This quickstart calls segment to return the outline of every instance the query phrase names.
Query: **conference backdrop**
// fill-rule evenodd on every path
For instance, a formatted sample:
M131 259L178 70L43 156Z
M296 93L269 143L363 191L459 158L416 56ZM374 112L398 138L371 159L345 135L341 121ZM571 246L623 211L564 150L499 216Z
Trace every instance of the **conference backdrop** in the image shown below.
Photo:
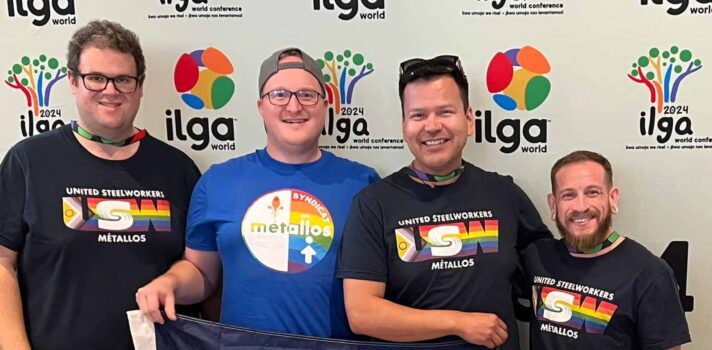
M622 189L620 212L614 219L614 228L646 245L655 255L664 256L675 270L694 343L687 348L702 349L712 341L709 269L712 259L710 199L712 195L712 72L704 67L712 60L712 0L695 0L285 0L0 0L0 107L0 156L18 141L76 120L76 105L67 85L66 44L75 29L95 18L117 21L139 34L147 62L144 96L136 124L155 136L188 153L204 171L208 166L264 147L266 138L256 107L258 67L262 60L278 48L297 45L312 55L323 69L330 106L320 142L323 148L374 167L384 177L412 160L401 134L401 113L397 90L398 63L409 58L454 54L460 57L470 83L470 100L474 110L476 130L465 150L465 159L484 168L509 175L529 194L544 218L550 217L545 198L550 189L549 170L555 160L573 150L588 149L602 153L613 162L615 184Z

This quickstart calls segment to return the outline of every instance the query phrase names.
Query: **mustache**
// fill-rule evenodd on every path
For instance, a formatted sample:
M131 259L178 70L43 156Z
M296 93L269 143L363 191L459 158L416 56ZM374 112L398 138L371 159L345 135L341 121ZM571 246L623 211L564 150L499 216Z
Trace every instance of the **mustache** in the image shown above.
M613 223L610 209L605 209L601 211L591 208L582 211L572 211L565 218L557 219L556 221L556 225L562 237L567 244L569 246L579 251L586 251L593 248L605 240L606 234ZM573 215L591 215L591 212L595 212L594 217L598 218L597 228L592 235L578 236L573 235L568 229L566 223L572 217L576 217Z
M600 211L593 208L587 208L586 210L582 211L573 210L566 215L566 218L568 218L580 216L585 216L589 215L600 216L601 212Z

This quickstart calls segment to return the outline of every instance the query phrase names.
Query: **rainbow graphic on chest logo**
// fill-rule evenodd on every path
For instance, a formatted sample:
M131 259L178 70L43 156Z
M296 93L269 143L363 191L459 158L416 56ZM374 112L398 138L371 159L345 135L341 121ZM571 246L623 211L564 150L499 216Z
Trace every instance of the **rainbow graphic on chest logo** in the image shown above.
M536 298L536 288L534 291L533 307L535 307L537 318L542 321L553 322L561 325L579 330L585 326L587 333L596 334L602 334L605 330L609 322L617 309L617 305L604 301L599 301L595 298L590 296L586 296L582 298L581 294L549 287L543 287L540 294L541 298Z
M110 231L133 232L147 232L151 224L156 232L170 232L171 225L170 203L166 200L111 198L79 197L63 197L62 201L63 207L63 221L68 228L81 231ZM84 210L85 205L88 210Z
M255 200L245 213L242 223L242 236L251 254L261 263L270 269L282 272L295 273L303 272L317 265L327 254L332 244L334 237L334 225L332 217L325 205L316 197L306 192L294 189L284 189L264 194Z
M499 220L484 220L483 222L479 221L460 222L431 225L422 225L417 227L419 234L415 233L413 227L395 229L395 234L399 257L403 262L416 262L425 261L447 257L464 257L476 255L478 245L484 254L498 252Z

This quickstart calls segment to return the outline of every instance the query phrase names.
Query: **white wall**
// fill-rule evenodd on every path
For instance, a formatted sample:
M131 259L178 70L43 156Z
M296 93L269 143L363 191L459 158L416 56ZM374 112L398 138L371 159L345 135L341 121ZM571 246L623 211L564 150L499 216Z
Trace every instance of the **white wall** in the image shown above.
M22 16L16 0L0 3L0 67L6 81L9 70L25 56L33 59L43 55L56 58L64 66L67 41L77 27L99 17L116 21L139 33L147 61L147 76L143 104L136 123L158 138L167 139L165 110L181 111L184 131L190 118L202 117L211 122L223 116L235 127L234 141L216 141L214 134L208 147L198 152L189 146L198 141L167 140L192 156L204 171L209 165L264 147L265 137L256 107L257 71L261 60L278 48L295 44L320 59L327 51L360 53L374 70L355 85L352 102L346 105L363 115L349 117L352 125L367 126L370 135L350 135L349 141L337 142L336 134L323 136L322 143L335 152L375 167L383 176L411 161L407 148L382 149L384 139L400 139L400 108L397 93L398 62L411 57L430 57L444 53L460 55L471 84L470 98L474 109L490 115L494 128L503 119L520 120L545 119L547 137L544 143L521 142L520 148L510 154L498 150L507 143L470 142L464 158L482 167L513 175L533 200L545 219L548 215L545 198L549 190L548 173L554 161L574 149L590 149L602 153L613 162L616 184L622 188L621 213L614 219L617 230L638 240L659 256L671 240L689 241L688 294L696 298L693 312L687 313L694 343L685 348L701 349L712 340L712 328L706 320L712 315L712 305L703 301L712 288L703 284L712 252L709 235L712 219L708 212L711 187L712 121L711 93L712 73L705 67L712 59L712 14L692 14L693 9L712 7L690 0L682 15L667 14L682 5L641 3L646 0L589 1L575 0L459 0L437 1L355 0L342 2L358 4L358 15L347 21L337 16L351 10L328 9L322 1L317 11L310 0L203 0L197 5L194 0L173 0L171 4L161 4L162 0L82 1L59 1L59 9L53 10L49 0L45 10L28 11L27 0L20 0L28 16ZM673 46L689 50L703 68L687 76L680 85L676 103L668 102L663 107L686 107L686 112L672 116L673 123L688 123L693 135L672 135L668 142L658 143L655 136L640 135L639 116L651 108L649 89L627 77L638 58L653 49L668 50ZM506 112L495 104L486 84L487 65L496 53L529 45L538 49L550 63L551 92L542 105L531 111ZM210 47L218 48L228 57L235 69L229 76L235 83L235 93L223 108L194 110L183 103L173 83L174 67L181 54ZM1 121L0 155L22 138L20 117L29 113L23 93L4 82L0 88ZM74 101L63 77L51 91L50 104L37 110L61 112L61 118L39 118L68 122L77 117ZM563 5L562 13L540 14L530 6ZM524 153L521 146L546 146L546 152ZM235 150L213 150L211 145L226 145ZM372 10L363 4L372 2L384 8ZM34 25L32 20L40 21L49 15L46 25ZM529 11L528 15L508 14L504 11ZM674 139L690 136L693 142L679 142ZM361 14L385 18L361 19ZM206 11L196 11L192 7L208 6ZM497 13L492 4L505 6ZM197 17L205 14L230 17ZM670 149L686 145L694 149ZM175 8L187 4L183 13ZM216 10L220 6L240 9ZM527 8L513 10L512 4ZM644 151L634 146L653 147ZM69 24L54 24L55 19Z

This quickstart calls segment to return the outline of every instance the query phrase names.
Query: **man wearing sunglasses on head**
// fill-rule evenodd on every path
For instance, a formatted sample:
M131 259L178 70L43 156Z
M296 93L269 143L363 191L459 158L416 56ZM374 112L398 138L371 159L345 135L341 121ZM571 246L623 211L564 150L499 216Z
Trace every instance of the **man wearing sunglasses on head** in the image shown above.
M401 63L399 90L401 99L403 136L415 158L412 163L362 191L354 199L345 230L337 277L344 279L345 304L351 327L355 332L386 340L404 342L458 339L489 348L520 349L512 302L512 279L518 263L518 254L533 240L552 237L532 203L510 177L483 170L462 159L462 152L474 129L473 114L468 102L468 83L457 56L440 56L432 59L412 59Z
M23 140L9 150L0 168L0 286L0 348L9 350L40 349L133 349L125 312L134 308L134 290L166 271L182 254L184 247L184 228L190 194L200 174L194 163L182 152L152 137L133 125L142 96L146 65L136 34L116 23L105 21L92 21L74 33L68 47L67 62L69 86L76 99L78 118L69 125ZM45 77L37 76L39 87Z
M172 267L170 271L139 290L136 298L142 312L155 322L164 322L158 307L163 304L168 318L175 321L174 303L196 303L208 297L215 288L222 264L224 285L222 299L221 322L256 329L324 337L349 338L353 336L349 329L344 309L341 283L333 278L342 230L352 198L362 188L378 179L374 169L339 157L318 147L328 105L326 101L323 74L315 61L302 50L291 48L277 51L263 62L259 75L257 106L267 132L267 144L265 148L211 167L196 185L191 201L184 259Z

